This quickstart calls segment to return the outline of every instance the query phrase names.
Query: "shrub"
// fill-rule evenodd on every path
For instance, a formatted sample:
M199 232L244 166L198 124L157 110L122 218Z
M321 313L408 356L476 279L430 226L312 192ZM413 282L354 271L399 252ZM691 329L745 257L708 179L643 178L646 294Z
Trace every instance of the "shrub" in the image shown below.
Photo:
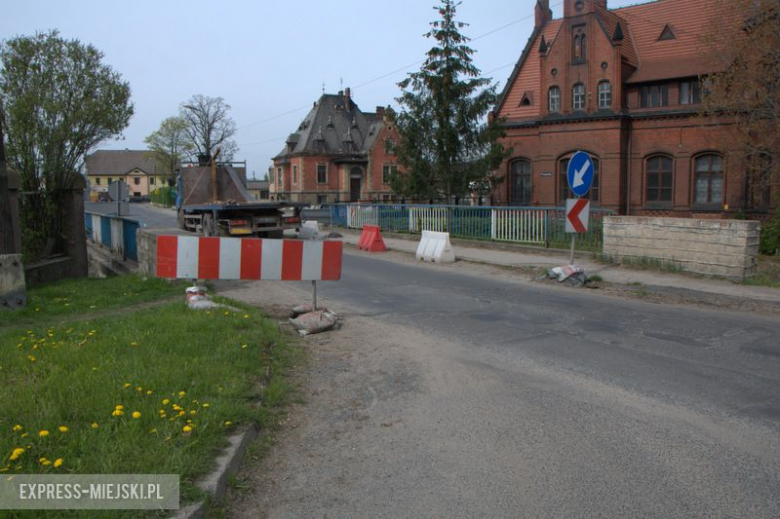
M761 253L766 254L778 254L780 251L780 206L775 211L773 218L764 223L762 226L761 236L759 248Z

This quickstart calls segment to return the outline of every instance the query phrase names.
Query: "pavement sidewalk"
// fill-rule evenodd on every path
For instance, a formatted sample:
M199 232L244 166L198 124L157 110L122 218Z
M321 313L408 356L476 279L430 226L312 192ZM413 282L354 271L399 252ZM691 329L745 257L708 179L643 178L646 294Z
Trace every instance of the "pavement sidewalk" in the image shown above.
M695 277L691 275L652 270L643 270L594 262L590 253L575 253L575 264L583 267L587 276L598 275L606 282L623 284L640 283L648 287L669 287L734 297L780 303L780 288L762 287L741 285L727 280ZM569 251L529 248L485 242L477 245L472 242L451 239L453 249L457 259L501 266L522 267L542 267L547 268L569 264ZM420 237L412 236L387 235L383 234L383 239L388 249L414 254ZM332 229L342 235L344 243L357 245L360 235L360 230L336 228Z

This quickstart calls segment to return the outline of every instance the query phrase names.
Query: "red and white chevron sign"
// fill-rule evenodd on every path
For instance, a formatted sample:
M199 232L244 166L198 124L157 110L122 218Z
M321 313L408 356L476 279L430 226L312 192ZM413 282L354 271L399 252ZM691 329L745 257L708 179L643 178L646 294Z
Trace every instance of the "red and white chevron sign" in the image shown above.
M565 233L583 233L587 232L589 216L589 211L590 207L588 199L581 198L577 199L566 199L566 210Z
M157 237L156 276L164 278L302 281L328 281L340 279L342 260L342 241L313 241L242 238L230 238L164 235Z

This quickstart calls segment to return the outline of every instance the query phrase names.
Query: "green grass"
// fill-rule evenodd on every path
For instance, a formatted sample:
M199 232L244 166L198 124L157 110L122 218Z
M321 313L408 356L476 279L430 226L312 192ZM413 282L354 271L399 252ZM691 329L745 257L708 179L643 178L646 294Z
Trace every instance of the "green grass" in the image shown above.
M780 256L760 255L758 259L758 266L756 275L752 277L745 279L742 283L749 286L765 286L769 287L780 288Z
M4 473L81 474L180 473L182 503L202 497L193 482L212 469L213 461L231 432L247 423L261 426L276 419L280 407L290 396L291 388L285 377L291 366L301 361L301 352L287 343L274 322L264 318L256 309L231 301L237 310L194 311L186 308L182 286L160 284L159 280L122 279L72 281L29 291L37 308L35 324L21 326L5 313L0 330L0 470ZM168 298L175 292L181 299L151 307L140 303ZM9 459L16 448L24 450L16 460ZM62 310L64 293L71 305ZM108 298L107 291L119 288L119 292ZM53 463L60 458L63 464L55 468ZM82 512L70 512L70 516L84 516Z

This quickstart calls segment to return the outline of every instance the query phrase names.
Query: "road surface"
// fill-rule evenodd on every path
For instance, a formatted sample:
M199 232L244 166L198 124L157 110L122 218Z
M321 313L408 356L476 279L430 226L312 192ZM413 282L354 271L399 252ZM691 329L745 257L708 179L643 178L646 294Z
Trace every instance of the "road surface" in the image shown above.
M343 330L305 339L314 358L304 390L308 403L292 413L291 423L270 458L240 475L250 490L230 497L237 502L229 512L236 517L255 517L260 513L273 517L327 516L338 517L585 517L682 516L775 517L780 515L780 329L778 319L604 297L586 289L569 289L519 281L504 270L474 265L422 266L392 252L384 257L347 253L340 283L322 283L318 294L328 306L345 315ZM308 298L307 284L233 284L232 296L263 304L288 305Z
M146 203L132 203L125 206L129 208L130 213L128 217L139 221L143 227L154 228L177 228L176 213L173 209L159 207ZM85 205L85 211L106 215L111 214L116 215L117 205L114 203L99 203L87 202Z

